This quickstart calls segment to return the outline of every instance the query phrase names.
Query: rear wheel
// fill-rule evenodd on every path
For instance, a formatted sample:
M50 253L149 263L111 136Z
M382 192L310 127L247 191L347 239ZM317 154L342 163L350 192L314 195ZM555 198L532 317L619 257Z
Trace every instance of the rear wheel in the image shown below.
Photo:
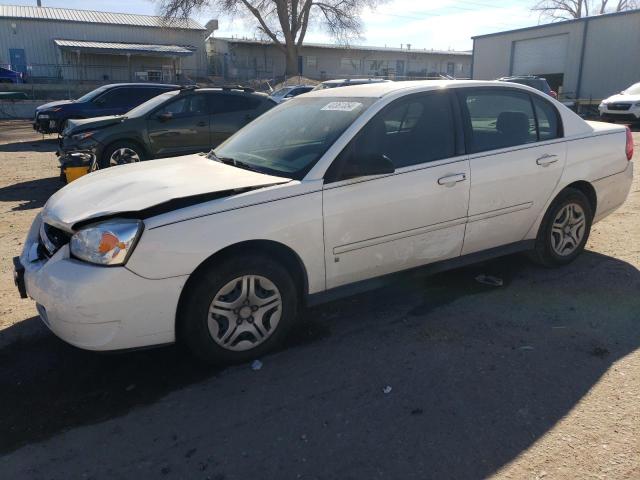
M132 142L123 141L114 143L105 150L100 161L100 168L105 168L120 165L139 162L144 160L144 152L140 146Z
M589 236L593 218L592 208L588 199L581 191L571 188L567 188L554 200L546 213L539 230L534 251L532 253L532 257L536 262L548 267L564 265L570 263L583 251Z
M197 274L189 284L182 303L183 307L178 320L178 337L200 358L209 363L238 363L256 358L276 348L281 344L296 318L298 305L296 288L290 274L281 264L261 255L249 255L241 257L233 257Z

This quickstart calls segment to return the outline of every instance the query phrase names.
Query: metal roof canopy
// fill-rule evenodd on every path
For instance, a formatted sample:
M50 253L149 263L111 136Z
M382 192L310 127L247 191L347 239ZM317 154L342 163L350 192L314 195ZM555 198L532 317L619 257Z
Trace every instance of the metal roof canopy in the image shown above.
M192 47L173 45L136 44L130 43L108 42L83 41L70 40L54 39L54 43L63 50L79 51L100 54L113 54L117 55L134 54L143 54L151 56L168 56L172 57L179 56L191 56L194 52L196 48Z
M162 17L157 16L85 10L30 6L0 5L0 18L11 18L35 20L47 20L102 24L125 25L144 27L166 28L196 30L206 30L203 26L191 19L176 19L169 22L164 21Z

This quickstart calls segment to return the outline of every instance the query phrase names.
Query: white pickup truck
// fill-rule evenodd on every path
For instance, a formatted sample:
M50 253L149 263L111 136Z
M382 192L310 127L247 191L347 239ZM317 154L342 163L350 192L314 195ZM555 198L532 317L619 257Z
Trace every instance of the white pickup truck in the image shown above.
M34 298L43 321L57 336L79 347L94 350L124 349L182 341L207 362L240 362L263 354L281 342L304 305L343 295L373 279L416 268L435 271L517 251L529 251L535 260L550 267L570 263L584 248L591 226L624 203L633 175L633 141L627 127L584 121L552 98L523 85L475 81L424 81L384 83L322 90L292 100L264 114L210 153L114 167L85 176L54 194L34 222L16 265L16 280L23 296Z

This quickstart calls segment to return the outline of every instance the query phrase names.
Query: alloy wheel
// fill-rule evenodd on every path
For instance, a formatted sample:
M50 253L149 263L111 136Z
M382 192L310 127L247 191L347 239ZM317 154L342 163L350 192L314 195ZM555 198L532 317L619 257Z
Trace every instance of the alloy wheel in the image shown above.
M567 256L572 254L580 245L584 237L586 229L586 217L583 209L578 203L568 203L561 208L556 215L551 228L551 245L554 252L560 256Z
M279 291L275 284L263 276L251 275L245 275L229 282L218 291L210 305L208 315L208 329L213 340L220 346L228 350L237 351L245 351L256 347L270 337L277 328L282 312L282 299Z
M115 166L125 164L138 162L140 161L140 157L137 152L130 148L126 147L121 147L123 148L116 149L111 155L109 159L109 166Z

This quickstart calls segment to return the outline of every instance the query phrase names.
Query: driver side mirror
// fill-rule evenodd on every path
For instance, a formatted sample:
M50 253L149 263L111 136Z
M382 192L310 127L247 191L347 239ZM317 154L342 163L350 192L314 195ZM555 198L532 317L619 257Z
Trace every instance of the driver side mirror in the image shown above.
M343 179L353 178L363 176L370 176L387 174L391 174L395 172L395 167L393 163L386 155L378 153L374 153L361 156L351 156L344 166L342 174Z
M173 114L169 112L164 112L160 114L158 114L156 118L161 122L166 122L172 119L173 118Z

